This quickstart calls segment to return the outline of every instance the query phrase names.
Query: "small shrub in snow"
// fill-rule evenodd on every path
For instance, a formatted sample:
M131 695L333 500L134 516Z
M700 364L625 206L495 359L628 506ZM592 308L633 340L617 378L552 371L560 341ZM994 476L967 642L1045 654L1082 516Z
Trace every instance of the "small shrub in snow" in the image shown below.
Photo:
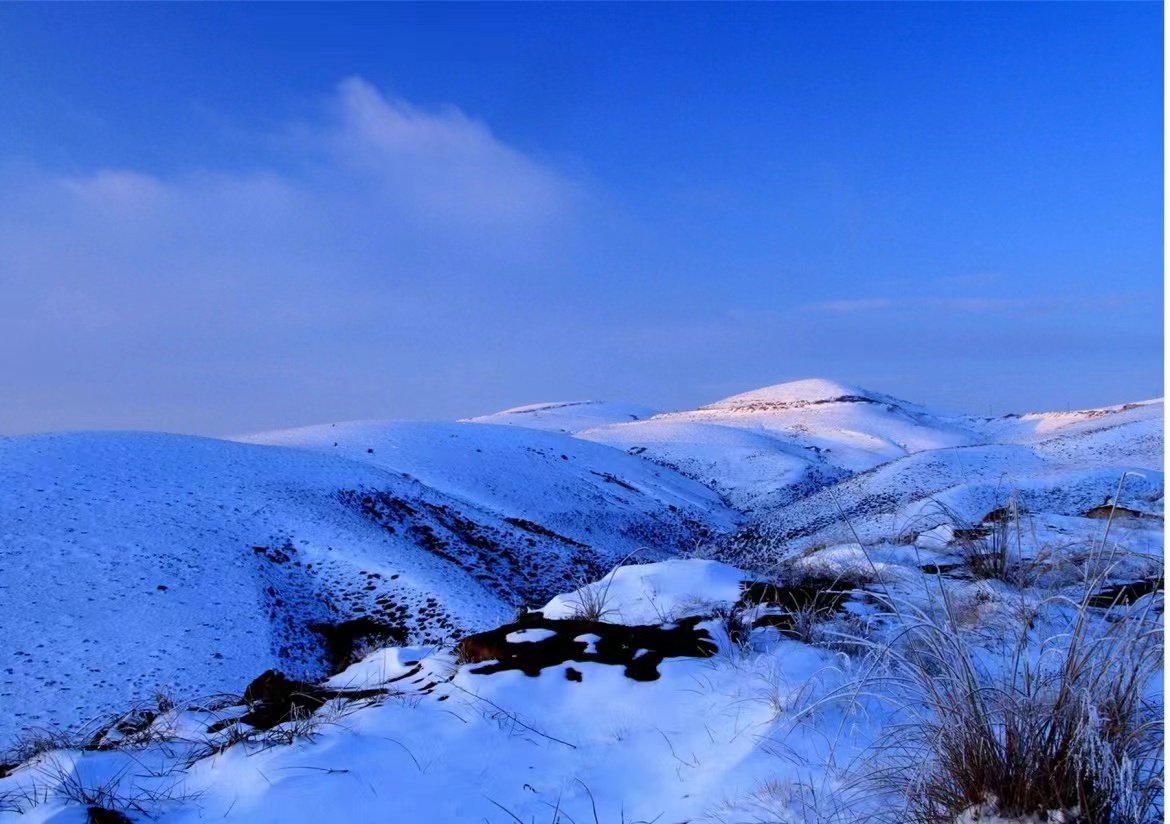
M1161 625L1151 617L1150 601L1124 620L1104 621L1092 614L1087 599L1074 608L1068 633L1041 640L1038 656L1025 628L1006 667L994 667L958 631L949 599L941 621L928 614L904 609L901 630L905 642L892 654L909 721L888 735L881 750L885 766L873 776L880 784L906 798L914 821L941 822L981 805L992 806L998 815L1024 817L1063 811L1069 821L1136 824L1161 817L1161 726L1159 709L1146 703L1145 689L1162 668Z
M33 760L44 754L59 750L75 749L80 747L80 743L67 733L61 731L41 728L34 728L24 732L11 747L0 756L0 761L13 764L23 764Z

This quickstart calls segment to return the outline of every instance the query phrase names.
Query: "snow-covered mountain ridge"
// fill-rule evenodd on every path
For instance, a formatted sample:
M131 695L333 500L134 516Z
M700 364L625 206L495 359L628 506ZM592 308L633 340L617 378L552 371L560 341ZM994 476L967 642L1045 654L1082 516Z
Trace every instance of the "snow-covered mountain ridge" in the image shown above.
M1093 513L1121 488L1121 517L1111 529L1130 554L1115 574L1148 583L1161 574L1163 411L1160 399L1094 410L986 418L942 415L879 393L828 381L801 381L737 395L690 411L663 413L619 403L536 404L463 422L350 422L255 434L229 440L145 433L80 433L0 438L0 662L0 747L40 726L72 726L168 692L182 697L242 692L265 669L310 683L362 685L409 673L417 708L383 706L354 717L415 749L429 749L451 769L400 789L402 807L418 820L512 820L478 796L433 800L456 780L524 786L530 742L502 739L478 721L469 729L474 752L501 746L511 754L498 763L426 742L435 735L454 736L482 698L508 708L527 707L545 732L625 764L626 775L567 751L540 770L546 785L500 796L505 807L531 817L560 793L580 813L590 797L567 777L577 775L616 812L642 782L648 788L642 815L708 816L728 796L754 792L772 767L765 748L739 738L739 721L770 728L773 710L753 705L762 671L737 672L716 616L753 610L746 593L777 568L802 568L812 581L849 580L863 588L875 570L906 591L931 586L923 571L960 565L957 531L978 532L986 516L1012 502L1035 547L1093 544L1101 528ZM606 657L616 641L600 632L556 640L546 626L593 611L608 623L704 633L718 653L711 662L645 648L613 653L629 667L641 659L653 682L633 686ZM509 643L558 643L563 657L535 679L506 667L472 668L452 655L455 640L513 624L518 608L544 605L545 624L506 632ZM787 691L778 705L795 706L814 680L825 690L839 682L840 655L785 635L750 666L782 668ZM189 779L208 792L215 817L265 821L265 803L299 820L332 804L317 784L310 799L288 784L259 805L245 803L203 762ZM677 752L660 763L621 761L615 748L629 735L646 751L662 740L660 727ZM351 770L374 751L345 731L331 743ZM305 770L317 756L264 756L274 769ZM846 622L866 613L865 599L832 597ZM560 714L602 715L607 727L595 735ZM1068 573L1053 565L1037 575L1057 592L1069 587ZM709 782L707 791L674 795L681 773ZM719 719L711 730L682 733L688 713ZM963 582L993 606L1007 597L992 586ZM790 618L756 610L760 626L789 627ZM340 675L336 671L386 643L393 645ZM179 805L173 820L187 820L201 808ZM195 723L180 712L166 723ZM709 686L684 699L696 681Z

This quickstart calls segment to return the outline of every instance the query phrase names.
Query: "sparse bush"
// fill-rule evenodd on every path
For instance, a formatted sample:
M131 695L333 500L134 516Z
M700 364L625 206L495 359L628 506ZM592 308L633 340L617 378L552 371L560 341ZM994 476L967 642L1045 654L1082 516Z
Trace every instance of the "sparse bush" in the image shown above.
M153 782L143 782L144 776L132 774L133 761L115 771L85 776L84 761L71 762L67 759L50 758L35 768L36 780L31 784L0 797L0 809L23 813L36 806L56 799L87 807L89 820L114 821L127 812L149 815L156 814L161 804L194 800L199 794L184 791L179 765L166 772L152 775Z
M1015 565L1010 552L1010 524L1015 523L1014 519L1005 518L996 521L986 527L986 532L978 537L963 537L955 541L965 568L976 578L1012 581Z
M575 592L576 602L570 602L573 618L592 621L605 622L610 617L615 615L616 611L611 602L610 590L613 582L614 573L646 548L640 547L621 559L615 567L601 581L591 582L587 580L578 581Z
M609 591L612 577L603 583L586 585L575 592L576 601L572 603L572 617L579 619L599 622L604 621L616 612L610 605Z
M25 731L7 751L0 757L0 761L13 764L24 764L48 752L80 748L80 743L75 737L63 731L44 728L34 728Z

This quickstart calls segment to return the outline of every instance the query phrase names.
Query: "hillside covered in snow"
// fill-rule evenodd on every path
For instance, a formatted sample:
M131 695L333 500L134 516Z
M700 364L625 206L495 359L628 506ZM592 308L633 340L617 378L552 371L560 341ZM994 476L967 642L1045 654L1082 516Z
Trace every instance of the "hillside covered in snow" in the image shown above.
M873 648L895 649L906 612L945 622L984 678L998 677L1011 648L1065 650L1068 621L1108 635L1133 613L1161 622L1164 414L1160 399L1086 411L987 417L945 415L875 392L822 379L757 389L688 411L661 413L634 405L587 402L531 405L458 422L349 422L218 439L128 431L0 437L0 751L0 820L81 822L93 807L169 821L384 820L387 808L401 821L807 821L877 814L894 802L853 779L856 765L892 748L884 733L907 720L887 702L872 701ZM1161 706L1161 684L1141 683L1141 700Z

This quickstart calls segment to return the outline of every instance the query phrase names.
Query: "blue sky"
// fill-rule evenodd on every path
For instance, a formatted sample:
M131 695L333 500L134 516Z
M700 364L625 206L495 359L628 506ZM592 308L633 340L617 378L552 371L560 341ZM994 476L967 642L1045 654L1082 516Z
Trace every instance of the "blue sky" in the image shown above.
M1158 3L827 4L433 4L0 5L0 407L0 434L66 428L144 428L222 434L341 418L453 418L539 400L610 399L681 409L771 382L829 376L949 410L981 413L1101 405L1162 394L1162 9Z

